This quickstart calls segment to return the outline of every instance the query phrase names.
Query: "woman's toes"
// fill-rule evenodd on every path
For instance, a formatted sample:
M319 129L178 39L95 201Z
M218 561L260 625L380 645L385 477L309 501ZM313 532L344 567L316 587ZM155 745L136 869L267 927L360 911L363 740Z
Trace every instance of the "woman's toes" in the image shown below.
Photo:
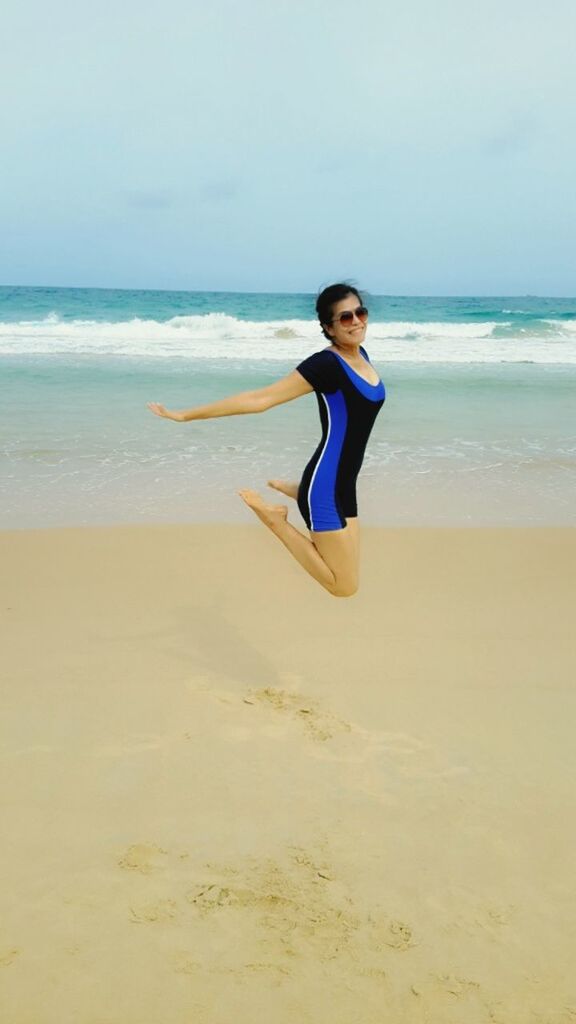
M257 492L248 489L244 489L237 492L243 499L248 506L257 514L259 518L269 526L273 526L278 523L287 519L288 509L286 505L270 505L266 504Z

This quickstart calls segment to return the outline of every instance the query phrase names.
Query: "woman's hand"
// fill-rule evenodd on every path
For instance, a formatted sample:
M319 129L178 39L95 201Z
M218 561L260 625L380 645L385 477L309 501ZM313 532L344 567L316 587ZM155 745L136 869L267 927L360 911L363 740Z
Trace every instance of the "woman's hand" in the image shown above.
M177 412L172 412L168 410L161 404L153 402L151 402L146 405L155 415L176 421L180 421L180 414Z

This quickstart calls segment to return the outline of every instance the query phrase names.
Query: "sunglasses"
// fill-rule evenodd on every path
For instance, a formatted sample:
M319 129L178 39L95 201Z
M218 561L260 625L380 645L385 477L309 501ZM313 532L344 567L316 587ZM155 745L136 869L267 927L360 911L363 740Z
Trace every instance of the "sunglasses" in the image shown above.
M353 311L344 311L337 317L330 321L330 323L338 322L343 325L348 325L352 323L355 317L362 323L366 323L369 314L366 306L360 305Z

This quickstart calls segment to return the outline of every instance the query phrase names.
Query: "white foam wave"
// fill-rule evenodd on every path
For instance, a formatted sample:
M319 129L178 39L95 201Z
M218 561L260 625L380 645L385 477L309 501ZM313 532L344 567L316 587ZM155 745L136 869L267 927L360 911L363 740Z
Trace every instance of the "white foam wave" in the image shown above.
M573 320L560 321L560 329L564 332L568 334L576 334L576 321ZM544 319L543 322L549 324L553 326L559 326L559 321L552 319Z
M53 312L42 320L0 324L0 355L36 354L101 355L151 358L244 359L298 360L327 345L316 320L246 321L221 313L174 317L166 322L139 319L111 322L84 320L63 321ZM525 327L515 326L510 322L453 323L435 322L377 322L370 322L366 343L372 357L377 360L411 362L499 362L576 363L576 322L542 321L548 325L544 333L535 326L532 333Z

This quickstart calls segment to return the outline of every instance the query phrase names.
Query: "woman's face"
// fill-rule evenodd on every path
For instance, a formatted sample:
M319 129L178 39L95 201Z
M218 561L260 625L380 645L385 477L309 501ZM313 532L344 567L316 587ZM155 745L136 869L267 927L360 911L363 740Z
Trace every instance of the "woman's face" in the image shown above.
M359 346L363 343L366 332L366 323L361 323L357 316L353 317L352 322L342 324L340 320L341 313L354 311L362 304L357 295L350 293L347 297L335 303L332 308L332 323L324 326L335 344L344 344L348 346L352 344Z

